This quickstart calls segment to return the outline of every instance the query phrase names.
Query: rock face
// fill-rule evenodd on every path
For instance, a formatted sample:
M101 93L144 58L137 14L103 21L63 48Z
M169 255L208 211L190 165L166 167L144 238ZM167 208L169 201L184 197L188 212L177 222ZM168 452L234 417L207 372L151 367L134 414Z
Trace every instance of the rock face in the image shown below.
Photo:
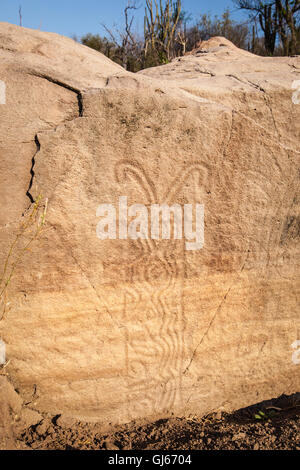
M5 341L8 363L6 371L23 397L35 410L112 423L171 415L201 414L212 410L237 408L284 393L289 394L300 390L300 366L295 358L300 337L299 298L299 204L300 106L292 102L292 83L300 77L300 58L261 58L236 48L222 38L214 38L192 53L169 64L132 75L99 54L66 38L0 23L0 80L6 83L6 105L0 105L0 143L1 213L0 262L2 267L24 213L40 192L48 201L47 225L40 238L22 258L15 271L8 293L10 307L0 324L0 337ZM187 251L183 240L98 240L96 208L103 203L118 205L119 196L127 196L129 204L205 204L205 245L200 251Z

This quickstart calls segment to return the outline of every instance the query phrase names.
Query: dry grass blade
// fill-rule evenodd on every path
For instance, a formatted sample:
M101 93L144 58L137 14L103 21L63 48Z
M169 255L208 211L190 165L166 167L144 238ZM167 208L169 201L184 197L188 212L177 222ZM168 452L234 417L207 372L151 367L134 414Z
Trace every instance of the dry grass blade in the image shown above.
M47 210L47 198L44 202L42 195L39 195L34 203L24 217L18 228L16 236L11 244L4 262L4 264L0 280L0 301L1 315L0 320L3 320L7 308L9 304L7 300L7 290L16 269L23 257L29 250L31 246L39 237L45 225ZM26 242L23 245L22 242Z

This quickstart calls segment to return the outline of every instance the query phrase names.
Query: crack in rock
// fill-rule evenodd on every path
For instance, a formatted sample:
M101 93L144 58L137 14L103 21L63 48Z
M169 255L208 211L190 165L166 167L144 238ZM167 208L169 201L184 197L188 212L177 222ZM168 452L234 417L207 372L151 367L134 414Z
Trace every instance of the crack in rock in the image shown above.
M44 79L52 83L71 91L77 95L79 113L79 117L83 117L83 97L82 92L78 89L70 85L52 77L48 75L44 74L38 73L31 71L29 74L36 77Z
M59 86L71 91L77 95L78 107L78 111L79 117L83 117L83 97L82 93L79 89L75 88L70 85L45 74L42 74L31 71L29 74L36 77L44 79L51 83L53 83ZM37 148L35 153L32 158L31 163L30 175L31 175L30 181L26 194L32 204L36 201L30 191L32 187L35 175L34 167L35 165L35 159L37 154L40 150L41 147L37 133L34 138L35 143Z
M33 202L34 204L35 200L30 192L32 187L35 175L34 167L35 165L35 158L37 154L40 150L41 146L38 137L38 135L36 134L34 139L36 146L36 151L32 158L31 162L31 166L30 173L31 177L28 188L26 194L32 204Z

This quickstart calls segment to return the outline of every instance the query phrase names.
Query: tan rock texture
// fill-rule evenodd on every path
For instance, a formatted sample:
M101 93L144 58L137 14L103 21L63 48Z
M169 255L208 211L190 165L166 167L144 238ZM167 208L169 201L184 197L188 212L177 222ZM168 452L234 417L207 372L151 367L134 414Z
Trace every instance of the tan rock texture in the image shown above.
M48 201L47 225L41 237L23 258L9 287L10 308L0 323L0 337L6 342L8 363L6 371L26 402L37 411L111 423L121 423L140 418L151 419L159 416L201 414L215 410L231 410L285 393L289 394L300 391L300 365L295 364L292 345L300 338L299 298L299 204L300 106L292 103L292 83L300 77L300 58L261 58L236 48L222 38L214 38L192 53L169 64L132 75L99 54L64 37L0 23L0 79L6 83L6 105L0 105L0 231L0 262L2 266L23 214L40 192ZM118 196L128 196L128 204L177 203L205 203L205 247L199 251L186 251L184 241L109 240L101 241L96 237L97 207L103 203L118 204Z

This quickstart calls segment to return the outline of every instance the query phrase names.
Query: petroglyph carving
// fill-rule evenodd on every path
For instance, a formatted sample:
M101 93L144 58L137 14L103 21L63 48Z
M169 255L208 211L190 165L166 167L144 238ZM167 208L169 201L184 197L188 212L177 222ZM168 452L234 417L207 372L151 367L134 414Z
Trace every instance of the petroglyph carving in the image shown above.
M127 381L130 405L133 409L139 406L146 407L149 413L155 413L170 410L175 405L182 405L181 384L183 369L182 365L185 354L184 284L185 262L185 247L183 241L168 241L167 245L158 240L139 240L135 243L142 248L142 256L127 267L127 283L123 293L124 299L124 337L126 361L128 374ZM199 189L207 177L208 167L199 163L190 164L179 173L161 198L155 184L138 162L120 161L115 169L117 183L125 184L132 178L145 195L147 203L152 204L174 203L184 186L192 175L197 175ZM145 399L135 404L135 397L140 394L142 389Z

